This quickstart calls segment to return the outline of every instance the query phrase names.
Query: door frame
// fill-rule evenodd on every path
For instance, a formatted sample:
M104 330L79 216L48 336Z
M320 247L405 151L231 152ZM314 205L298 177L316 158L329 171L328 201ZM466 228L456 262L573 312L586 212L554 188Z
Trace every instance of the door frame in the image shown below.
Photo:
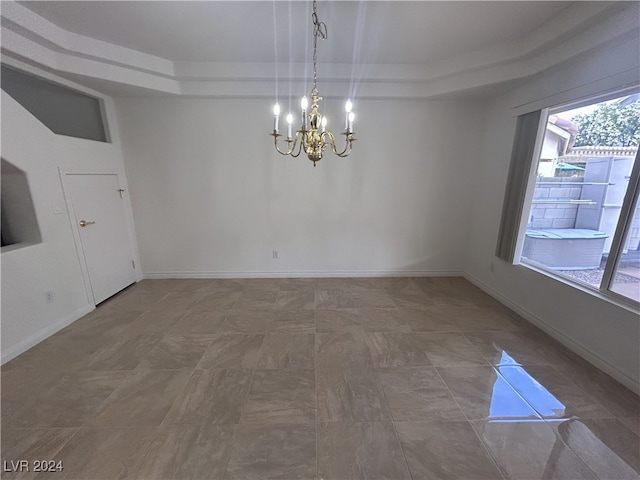
M133 216L129 197L127 196L128 190L124 173L116 170L80 170L73 168L58 167L61 184L76 251L81 271L87 302L95 308L96 304L91 283L89 272L81 239L78 223L79 220L74 209L70 188L67 182L67 176L72 175L115 175L118 181L119 187L124 190L125 214L125 222L133 259L135 263L134 271L135 281L138 282L142 279L137 241L134 232Z

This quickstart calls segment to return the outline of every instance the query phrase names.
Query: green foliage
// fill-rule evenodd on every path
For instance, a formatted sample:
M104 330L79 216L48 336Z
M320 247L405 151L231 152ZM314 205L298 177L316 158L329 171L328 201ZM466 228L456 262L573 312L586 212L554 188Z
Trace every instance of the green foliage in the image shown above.
M602 104L590 114L578 114L570 120L578 126L578 131L575 146L638 146L640 142L640 102L635 102L629 105L622 107L617 104Z

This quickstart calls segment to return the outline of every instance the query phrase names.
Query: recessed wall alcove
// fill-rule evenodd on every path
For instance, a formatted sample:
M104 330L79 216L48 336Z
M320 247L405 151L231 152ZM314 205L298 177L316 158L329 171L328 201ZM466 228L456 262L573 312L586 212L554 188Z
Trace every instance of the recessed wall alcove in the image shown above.
M27 176L25 172L4 159L1 159L1 230L2 252L42 242L40 230L37 220Z

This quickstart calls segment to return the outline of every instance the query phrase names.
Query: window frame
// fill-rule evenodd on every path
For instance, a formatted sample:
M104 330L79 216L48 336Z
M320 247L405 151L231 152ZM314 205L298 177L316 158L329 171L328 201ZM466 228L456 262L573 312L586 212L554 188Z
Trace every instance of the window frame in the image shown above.
M598 287L581 282L552 270L541 264L522 257L525 236L533 199L538 166L549 115L559 112L608 101L623 96L640 92L640 84L625 89L598 95L594 95L575 101L538 109L540 119L535 136L535 142L528 172L527 186L522 203L518 205L521 215L518 219L517 234L513 240L513 256L510 260L513 265L528 268L573 287L635 312L640 312L640 302L611 290L625 241L629 234L635 208L640 196L640 146L637 152L614 235L602 278ZM503 206L503 221L500 229L510 228L504 222L506 217L504 212L510 208L505 202ZM514 152L519 141L523 141L522 137L515 137ZM505 201L508 197L510 188L508 184ZM512 162L522 160L512 156Z

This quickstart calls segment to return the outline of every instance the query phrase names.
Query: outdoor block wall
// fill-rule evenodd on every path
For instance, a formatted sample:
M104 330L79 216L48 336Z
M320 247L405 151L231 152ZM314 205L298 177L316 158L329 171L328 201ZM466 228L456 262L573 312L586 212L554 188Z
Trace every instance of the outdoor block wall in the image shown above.
M528 228L536 229L559 228L574 228L578 209L578 205L572 205L568 203L561 203L573 200L579 200L581 196L582 186L575 184L580 184L584 181L584 177L539 177L536 182Z

